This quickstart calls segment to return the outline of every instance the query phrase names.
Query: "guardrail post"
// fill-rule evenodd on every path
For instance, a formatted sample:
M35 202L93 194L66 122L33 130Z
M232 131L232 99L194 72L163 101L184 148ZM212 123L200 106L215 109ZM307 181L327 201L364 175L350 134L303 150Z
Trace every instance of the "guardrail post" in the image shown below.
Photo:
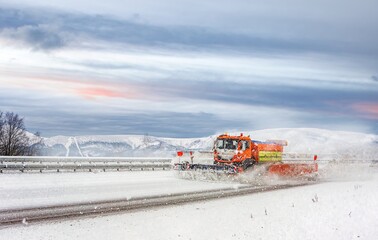
M316 155L314 155L315 171L318 172L318 166L317 162L318 156Z

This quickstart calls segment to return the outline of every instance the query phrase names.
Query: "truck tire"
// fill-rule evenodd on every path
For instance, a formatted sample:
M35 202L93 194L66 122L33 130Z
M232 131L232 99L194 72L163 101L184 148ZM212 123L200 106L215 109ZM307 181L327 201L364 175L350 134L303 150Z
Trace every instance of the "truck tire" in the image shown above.
M245 170L251 167L255 164L255 160L253 159L245 159L247 160L243 161L242 166L243 170Z

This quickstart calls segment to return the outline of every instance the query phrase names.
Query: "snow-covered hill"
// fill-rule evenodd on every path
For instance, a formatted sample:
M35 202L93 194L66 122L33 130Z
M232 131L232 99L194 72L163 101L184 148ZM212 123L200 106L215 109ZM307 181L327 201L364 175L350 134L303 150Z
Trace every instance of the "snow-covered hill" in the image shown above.
M138 135L94 135L90 136L57 136L49 138L44 138L43 155L66 156L171 156L178 150L187 150L191 149L204 150L210 150L216 135L200 138L166 138ZM287 140L289 144L285 149L286 152L307 153L315 153L319 154L326 153L368 155L378 155L378 135L351 132L331 131L330 130L305 128L293 129L270 129L244 132L244 134L250 135L253 139L257 140L282 139ZM239 133L229 133L232 134L241 134Z
M214 140L212 137L198 138L162 138L150 136L136 135L93 135L91 136L78 136L74 137L64 136L57 136L49 138L44 138L44 146L42 152L44 155L67 156L172 156L177 150L198 149L211 149Z

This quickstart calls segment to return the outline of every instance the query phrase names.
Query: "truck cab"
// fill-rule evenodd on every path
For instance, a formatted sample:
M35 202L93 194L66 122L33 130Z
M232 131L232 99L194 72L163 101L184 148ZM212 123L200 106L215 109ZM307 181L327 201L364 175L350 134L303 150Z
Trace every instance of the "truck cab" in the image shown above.
M230 164L239 165L246 168L252 165L258 161L258 153L257 144L254 143L249 136L244 136L241 133L240 136L232 136L225 134L219 136L216 140L214 144L214 164Z

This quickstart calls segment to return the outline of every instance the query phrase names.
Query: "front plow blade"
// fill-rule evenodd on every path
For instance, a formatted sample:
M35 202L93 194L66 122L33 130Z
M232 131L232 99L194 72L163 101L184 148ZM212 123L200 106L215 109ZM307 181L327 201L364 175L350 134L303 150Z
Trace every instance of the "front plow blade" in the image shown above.
M318 168L317 163L313 164L287 163L281 163L277 164L274 164L269 167L268 172L270 174L281 176L294 177L304 177L308 176L311 177L317 174L318 170Z

